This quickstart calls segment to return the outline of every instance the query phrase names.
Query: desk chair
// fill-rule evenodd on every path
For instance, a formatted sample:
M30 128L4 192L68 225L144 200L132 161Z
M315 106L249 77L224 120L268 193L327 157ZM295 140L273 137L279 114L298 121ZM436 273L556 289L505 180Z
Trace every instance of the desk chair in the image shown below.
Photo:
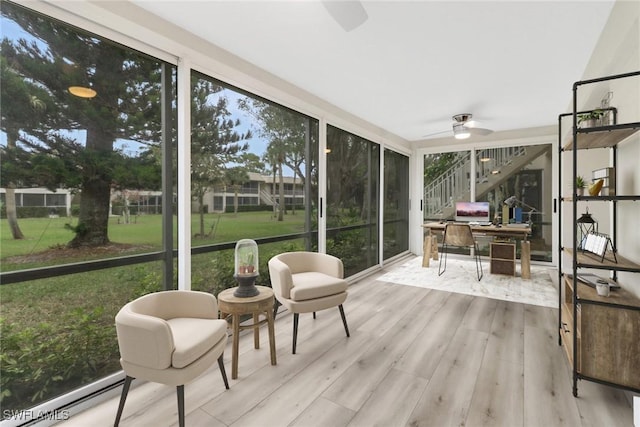
M443 256L440 257L438 276L442 275L446 271L447 252L448 246L459 247L466 247L474 249L478 279L479 282L483 276L483 272L477 243L474 239L470 224L462 224L450 223L445 226L442 248ZM444 259L444 268L442 268L443 257Z

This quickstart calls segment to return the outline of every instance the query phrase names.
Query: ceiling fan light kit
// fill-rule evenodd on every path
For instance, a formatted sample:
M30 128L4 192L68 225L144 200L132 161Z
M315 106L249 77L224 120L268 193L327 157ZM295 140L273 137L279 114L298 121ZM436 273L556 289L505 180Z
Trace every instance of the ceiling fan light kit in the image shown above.
M470 113L460 113L462 114L457 114L453 116L452 115L452 120L460 124L463 124L468 122L472 119L473 115Z
M453 125L453 131L455 139L465 139L470 138L471 134L468 128L463 124L458 123Z
M471 135L484 136L493 132L492 130L478 127L479 122L472 120L473 115L470 113L460 113L452 116L453 123L452 124L452 129L454 138L460 140L469 138ZM425 137L434 136L440 134L452 132L450 131L442 131L424 135Z

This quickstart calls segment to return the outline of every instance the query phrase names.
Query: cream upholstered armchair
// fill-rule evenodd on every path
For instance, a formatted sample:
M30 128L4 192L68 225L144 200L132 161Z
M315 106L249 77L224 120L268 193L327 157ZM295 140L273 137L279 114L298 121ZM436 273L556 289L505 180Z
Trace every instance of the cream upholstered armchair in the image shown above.
M217 360L221 371L225 387L229 388L223 361L223 353L227 340L227 322L218 318L217 298L208 293L193 291L164 291L145 295L125 305L115 317L117 336L121 357L120 361L126 376L114 425L118 426L131 382L136 378L177 387L179 425L184 427L184 385L202 374Z
M293 336L292 353L296 354L296 348L299 313L306 313L313 312L315 319L315 312L337 306L339 309L347 337L350 336L347 323L342 304L346 300L348 283L343 279L343 264L341 260L333 256L321 253L300 251L283 253L271 258L268 264L272 288L277 301L274 311L274 317L277 310L277 303L281 304L294 314L293 325Z

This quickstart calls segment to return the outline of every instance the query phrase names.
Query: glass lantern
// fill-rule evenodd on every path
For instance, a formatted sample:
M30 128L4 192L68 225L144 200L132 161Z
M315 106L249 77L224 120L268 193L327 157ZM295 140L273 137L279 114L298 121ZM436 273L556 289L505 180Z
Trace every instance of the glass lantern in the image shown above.
M586 213L584 213L576 220L578 227L577 248L584 251L584 243L587 236L589 234L598 232L598 224L589 213L587 208Z
M234 277L239 285L233 295L237 297L249 297L258 295L259 291L255 286L255 281L259 274L259 268L258 247L255 241L250 239L243 239L238 241L235 247L235 272Z

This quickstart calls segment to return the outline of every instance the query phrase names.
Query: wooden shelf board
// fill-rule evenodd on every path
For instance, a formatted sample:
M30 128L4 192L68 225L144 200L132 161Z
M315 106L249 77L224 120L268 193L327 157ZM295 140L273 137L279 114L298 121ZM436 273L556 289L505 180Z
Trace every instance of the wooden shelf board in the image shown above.
M616 252L617 264L613 259L613 255L607 251L605 258L601 263L600 259L602 258L594 254L584 253L578 250L577 255L577 262L585 267L591 267L600 269L605 268L616 270L635 271L640 272L640 264L634 262L625 258ZM572 256L574 252L572 248L565 247L563 250Z
M597 202L602 201L636 201L640 200L640 195L618 195L614 196L577 196L576 199L578 201L593 201ZM561 202L573 202L573 196L569 195L570 196L565 196L561 197Z
M633 123L638 126L634 128L611 129L611 126L591 129L589 133L577 133L577 143L578 149L588 149L612 147L640 130L640 123ZM571 137L567 139L563 148L565 150L573 150L573 135Z
M610 196L578 196L577 199L579 201L635 201L640 200L640 195L612 195Z
M588 285L579 281L578 284L578 293L577 295L580 300L592 301L610 304L615 304L619 306L624 306L632 308L640 308L640 299L636 298L632 293L621 288L611 291L609 296L605 297L598 295L596 289L595 289Z

